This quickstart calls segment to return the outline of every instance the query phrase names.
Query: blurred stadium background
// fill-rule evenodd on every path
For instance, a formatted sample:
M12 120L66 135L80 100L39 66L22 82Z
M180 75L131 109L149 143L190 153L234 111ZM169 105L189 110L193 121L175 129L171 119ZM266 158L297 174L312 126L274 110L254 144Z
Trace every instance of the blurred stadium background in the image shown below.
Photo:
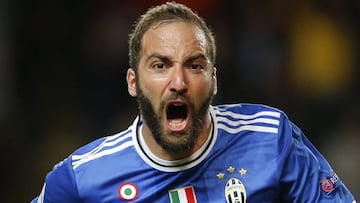
M102 0L75 1L13 0L2 0L0 4L0 119L3 202L28 202L40 192L46 173L57 163L78 147L101 136L113 134L127 127L137 114L135 101L127 93L125 75L128 67L127 40L134 21L150 6L165 1L155 0ZM178 0L197 11L212 28L217 38L218 52L217 64L219 81L219 92L214 103L254 102L267 104L284 110L293 121L298 124L313 143L327 158L337 173L348 186L356 197L360 201L360 95L359 91L360 83L360 0L276 0L272 1L250 0L197 0Z

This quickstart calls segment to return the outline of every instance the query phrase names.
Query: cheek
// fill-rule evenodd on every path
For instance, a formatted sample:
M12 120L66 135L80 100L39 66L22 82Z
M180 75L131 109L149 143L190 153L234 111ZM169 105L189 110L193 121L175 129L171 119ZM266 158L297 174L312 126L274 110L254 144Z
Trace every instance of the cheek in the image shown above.
M199 80L194 80L197 82L193 84L194 90L194 98L197 98L194 100L201 100L198 102L203 102L203 100L207 99L210 95L210 90L211 92L212 86L213 84L207 80L203 81Z
M164 79L159 78L153 79L155 78L147 77L145 75L145 78L141 78L139 85L144 95L145 96L151 101L152 105L157 109L161 100L163 90L165 81L164 80ZM151 80L148 79L151 78Z
M140 82L140 86L144 92L145 94L145 91L147 95L155 96L155 95L159 96L163 90L166 83L165 79L161 78L151 78L150 76L146 77L145 75L145 78Z

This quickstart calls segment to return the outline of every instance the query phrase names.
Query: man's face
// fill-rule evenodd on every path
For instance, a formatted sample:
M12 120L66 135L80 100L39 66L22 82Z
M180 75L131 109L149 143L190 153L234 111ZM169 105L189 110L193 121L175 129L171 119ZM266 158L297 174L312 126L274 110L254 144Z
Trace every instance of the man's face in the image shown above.
M181 22L171 22L161 24L151 28L143 35L138 72L136 76L135 92L133 96L137 96L140 112L144 119L145 123L149 128L157 143L167 151L176 153L189 150L194 146L201 131L204 123L208 115L208 108L213 96L216 92L216 76L210 64L206 55L206 41L203 32L197 27L193 25Z

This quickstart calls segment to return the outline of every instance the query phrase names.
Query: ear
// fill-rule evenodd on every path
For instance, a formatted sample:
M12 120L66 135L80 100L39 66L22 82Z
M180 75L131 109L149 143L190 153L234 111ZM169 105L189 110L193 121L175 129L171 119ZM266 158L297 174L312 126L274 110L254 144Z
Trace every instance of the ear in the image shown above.
M136 75L135 71L131 68L129 68L127 72L127 76L126 76L128 87L128 91L131 96L135 97L137 96L136 87Z
M217 88L218 90L217 85L217 71L216 67L213 67L212 82L214 93L213 91L213 95L214 97L217 93Z

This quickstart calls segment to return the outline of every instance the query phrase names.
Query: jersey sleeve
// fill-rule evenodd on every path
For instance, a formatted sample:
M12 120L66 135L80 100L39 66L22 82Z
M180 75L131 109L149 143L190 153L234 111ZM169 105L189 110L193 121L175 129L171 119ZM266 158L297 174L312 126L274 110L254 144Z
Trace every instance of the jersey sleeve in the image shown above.
M280 140L282 146L279 155L279 162L281 167L280 178L281 188L280 186L282 202L312 202L323 203L327 202L336 203L344 202L349 203L356 203L351 193L332 169L327 161L313 145L298 127L284 116L283 125L283 129L280 130Z
M64 202L69 203L73 203L80 202L74 174L71 163L71 158L68 158L63 161L59 163L54 167L52 171L47 174L42 190L39 196L38 196L31 201L31 203L62 203Z

